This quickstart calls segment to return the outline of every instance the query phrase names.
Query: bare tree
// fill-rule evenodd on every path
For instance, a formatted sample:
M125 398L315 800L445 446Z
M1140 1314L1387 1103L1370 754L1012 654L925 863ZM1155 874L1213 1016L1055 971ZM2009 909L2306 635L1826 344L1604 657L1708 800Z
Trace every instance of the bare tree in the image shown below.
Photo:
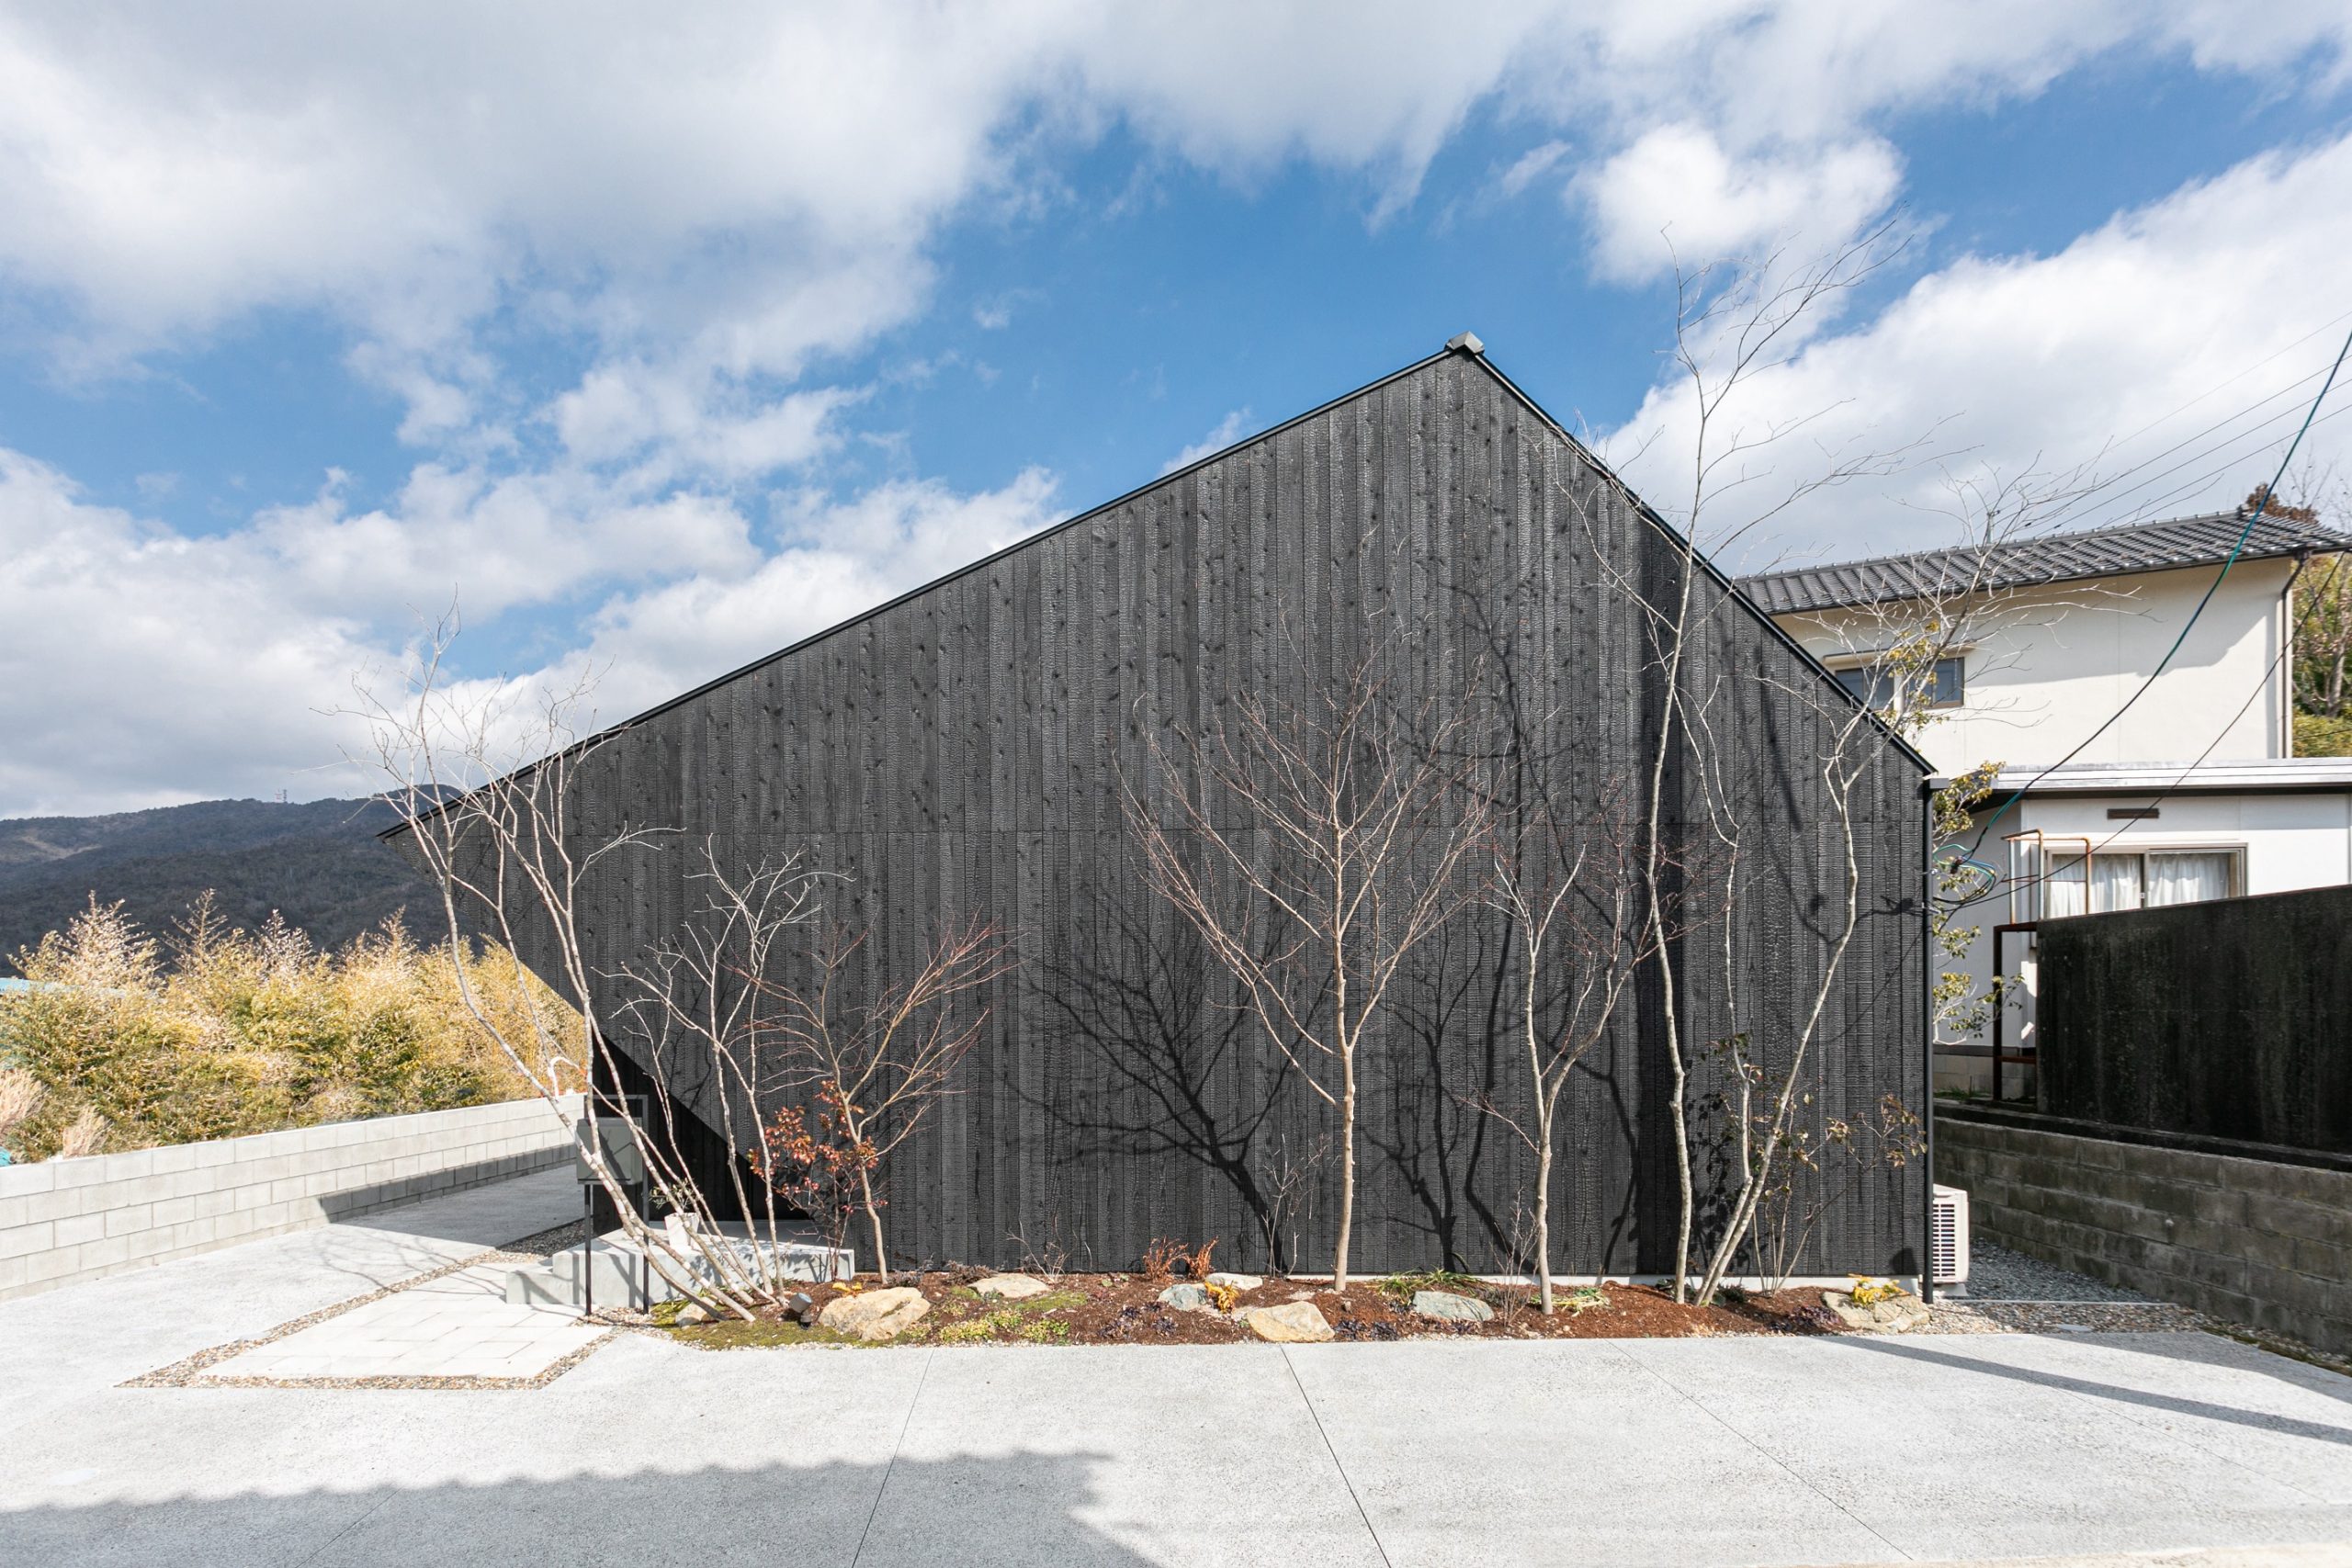
M1515 1133L1536 1157L1536 1175L1532 1208L1532 1256L1543 1314L1555 1310L1550 1221L1561 1104L1578 1065L1604 1038L1621 1001L1668 923L1646 919L1640 832L1620 794L1608 794L1579 811L1538 790L1532 802L1498 820L1489 838L1490 866L1483 899L1509 920L1517 961L1516 1027L1526 1069L1526 1100L1479 1095L1474 1103Z
M1741 1146L1748 1155L1695 1292L1697 1303L1709 1304L1753 1231L1759 1205L1773 1190L1771 1179L1796 1133L1805 1076L1842 983L1846 960L1860 925L1861 857L1857 795L1886 758L1883 733L1870 710L1852 703L1838 704L1818 681L1784 682L1784 690L1812 706L1823 723L1815 766L1821 788L1808 797L1811 807L1827 813L1832 859L1825 896L1828 917L1813 934L1821 945L1820 964L1796 1024L1784 1039L1770 1039L1765 1021L1755 1019L1736 1038L1747 1062L1774 1064L1754 1080L1769 1108L1759 1114L1749 1110L1749 1088L1744 1074L1740 1089ZM1760 1134L1751 1145L1751 1124Z
M1124 804L1151 884L1199 933L1215 962L1236 979L1258 1023L1315 1096L1336 1114L1340 1186L1333 1269L1335 1289L1348 1288L1355 1190L1360 1059L1410 957L1472 896L1471 861L1483 827L1474 796L1459 788L1466 705L1430 697L1399 703L1392 642L1377 638L1375 647L1299 703L1246 694L1232 700L1230 720L1152 748L1155 771L1168 786L1155 797L1127 781Z
M871 1234L876 1273L887 1281L890 1275L882 1219L884 1172L890 1155L912 1137L936 1105L953 1091L953 1072L985 1030L987 1009L961 1006L963 999L1012 971L1018 956L996 926L977 921L949 929L931 943L914 973L897 978L865 976L866 933L833 922L813 956L814 978L804 986L761 979L757 988L775 1004L760 1031L776 1050L783 1088L813 1090L824 1118L835 1124L852 1156L845 1166Z
M1677 268L1677 312L1671 360L1691 402L1690 479L1673 547L1678 566L1672 592L1659 604L1601 551L1603 570L1614 573L1645 618L1648 668L1661 693L1654 748L1648 759L1644 806L1643 896L1661 986L1679 1199L1673 1293L1678 1303L1687 1299L1698 1202L1690 1135L1692 1046L1679 1005L1675 950L1666 928L1674 896L1666 870L1674 859L1679 802L1667 799L1667 783L1677 757L1705 739L1706 720L1692 715L1709 705L1721 682L1702 692L1690 688L1690 652L1698 628L1718 607L1715 597L1700 595L1706 554L1723 551L1811 494L1866 476L1891 473L1909 460L1909 451L1826 454L1817 473L1795 482L1781 482L1763 504L1741 509L1730 524L1717 527L1717 514L1728 493L1768 480L1772 469L1755 467L1760 454L1806 429L1826 411L1748 427L1732 412L1753 380L1790 362L1814 321L1891 259L1890 226L1882 225L1819 264L1790 269L1778 254L1748 265ZM1720 820L1712 825L1728 863L1736 867L1739 848L1734 825Z
M676 1223L664 1224L664 1235L681 1257L739 1254L744 1266L744 1306L761 1304L781 1293L785 1281L778 1267L786 1211L779 1212L775 1184L754 1179L764 1145L748 1134L780 1086L786 1066L769 1045L771 1001L761 979L783 964L814 918L824 878L794 856L738 869L722 859L715 842L707 840L695 851L698 868L685 879L702 896L685 921L650 952L628 958L609 973L614 1029L641 1051L651 1087L650 1112L640 1117L626 1099L595 1096L605 1112L626 1120L651 1151L647 1163ZM727 1148L724 1194L708 1193L673 1152L681 1147L680 1085L696 1089L695 1121L719 1131ZM759 1239L750 1249L730 1248L707 1217L714 1197L729 1198Z
M585 915L602 878L637 859L675 851L678 834L669 824L630 824L608 832L590 830L574 816L582 782L619 733L582 738L571 716L585 707L591 682L541 694L503 684L485 691L451 681L444 666L458 628L454 615L432 629L397 693L380 694L360 680L356 714L368 724L383 794L408 828L400 847L431 879L461 1002L469 1018L571 1132L571 1097L586 1086L575 1145L629 1240L668 1287L711 1310L747 1319L780 1294L784 1246L773 1203L752 1205L741 1182L760 1094L758 988L746 980L768 964L785 931L808 918L811 873L791 863L730 872L705 846L699 881L709 894L667 946L609 973L597 970ZM729 1236L679 1148L670 1083L688 1074L706 1086L749 1237ZM478 933L489 936L502 962L532 968L576 1018L535 1006L494 1006L461 961ZM611 1089L622 1072L613 1038L634 1032L652 1061L659 1122ZM670 1217L659 1229L644 1219L619 1172L604 1122L616 1122L641 1153L651 1196Z

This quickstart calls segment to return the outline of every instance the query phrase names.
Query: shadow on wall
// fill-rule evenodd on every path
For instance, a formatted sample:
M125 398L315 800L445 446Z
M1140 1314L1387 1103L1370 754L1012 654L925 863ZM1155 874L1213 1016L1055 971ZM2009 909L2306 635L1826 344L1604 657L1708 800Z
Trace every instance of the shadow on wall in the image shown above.
M1260 1049L1258 1026L1247 1010L1221 998L1204 945L1166 909L1144 909L1088 893L1068 953L1043 965L1030 994L1049 1056L1079 1053L1093 1061L1094 1077L1047 1073L1042 1091L1023 1096L1053 1128L1065 1162L1087 1163L1104 1153L1146 1167L1160 1156L1174 1156L1204 1179L1190 1201L1131 1223L1172 1231L1190 1224L1189 1240L1218 1235L1236 1263L1282 1269L1297 1266L1298 1230L1310 1206L1300 1181L1321 1175L1283 1151L1306 1141L1287 1064ZM1102 1259L1104 1267L1126 1267L1132 1259Z
M77 1506L48 1503L0 1513L0 1562L147 1568L153 1564L300 1562L323 1568L538 1561L608 1563L693 1562L698 1568L764 1567L802 1558L859 1563L1088 1563L1112 1568L1148 1562L1080 1517L1095 1507L1091 1456L1019 1455L863 1465L777 1466L435 1486L189 1498Z

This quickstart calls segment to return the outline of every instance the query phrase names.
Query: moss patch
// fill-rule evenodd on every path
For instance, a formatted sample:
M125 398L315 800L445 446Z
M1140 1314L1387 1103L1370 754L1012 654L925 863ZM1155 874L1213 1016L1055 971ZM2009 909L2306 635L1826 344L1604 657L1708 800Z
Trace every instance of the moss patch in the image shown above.
M836 1345L863 1346L870 1343L855 1337L820 1327L803 1328L797 1321L763 1319L751 1322L730 1319L709 1324L669 1326L671 1338L696 1348L713 1350L807 1345Z

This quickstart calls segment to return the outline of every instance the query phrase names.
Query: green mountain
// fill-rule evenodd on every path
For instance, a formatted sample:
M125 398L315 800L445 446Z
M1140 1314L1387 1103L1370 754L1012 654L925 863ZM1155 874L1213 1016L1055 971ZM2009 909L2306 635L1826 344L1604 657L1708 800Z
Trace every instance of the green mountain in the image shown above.
M108 816L0 819L0 975L14 974L13 954L64 924L95 896L102 902L124 901L128 912L160 935L202 890L212 889L221 913L236 924L257 928L275 909L322 944L339 944L409 906L428 927L433 922L423 879L374 835L395 820L391 808L373 801L330 800L299 804L223 800Z

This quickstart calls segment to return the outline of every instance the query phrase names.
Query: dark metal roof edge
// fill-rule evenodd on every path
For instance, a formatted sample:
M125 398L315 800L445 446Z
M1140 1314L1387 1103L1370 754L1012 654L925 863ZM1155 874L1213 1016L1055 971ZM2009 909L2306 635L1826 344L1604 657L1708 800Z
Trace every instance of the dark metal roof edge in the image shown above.
M2120 784L2056 788L2029 784L2010 793L1995 787L1993 794L2013 793L2025 800L2064 800L2088 804L2110 800L2147 800L2152 795L2165 798L2184 795L2352 795L2352 783L2339 781L2282 779L2272 781L2199 782L2187 773L2177 783L2128 786Z
M2106 577L2130 577L2196 570L2231 558L2229 550L2219 547L2207 554L2165 563L2062 571L1998 582L1975 592L1995 592L2051 586ZM1960 553L1957 547L1831 562L1753 574L1743 580L1762 583L1823 573L1886 569ZM2236 555L2237 561L2278 559L2306 553L2327 554L2352 551L2352 536L2313 525L2302 525L2315 531L2302 539L2257 547L2249 534L2248 547ZM2053 534L2011 542L2018 549L2050 542L2086 539L2152 527L2220 522L2233 517L2232 513L2202 513L2070 534ZM1835 609L1899 603L1919 596L1921 591L1871 592L1815 600L1766 613L1771 615L1800 615ZM2265 523L2284 521L2265 517Z
M1844 699L1860 707L1860 700L1704 554L1692 546L1576 436L1488 358L1484 349L1443 348L1112 498L778 649L750 661L561 749L551 756L577 753L966 576L988 569L1017 552L1098 517L1239 450L1455 355L1474 361L1592 468L1623 489L1645 522L1702 567L1708 576ZM1873 710L1863 707L1863 715L1924 773L1932 773L1933 766ZM403 821L377 834L387 842L410 830L413 823ZM447 808L445 802L424 815L428 819ZM544 765L545 757L515 772Z
M1934 766L1877 712L1861 704L1860 698L1839 682L1826 666L1777 623L1772 615L1762 609L1742 588L1624 483L1622 478L1486 355L1482 353L1471 355L1516 399L1599 472L1619 486L1634 504L1640 515L1687 557L1698 563L1710 578L1849 704L1854 705L1926 775L1934 774Z
M2244 523L2244 515L2231 512L2214 512L2127 524L2115 524L2072 532L2055 532L2004 541L2004 546L2025 546L2057 539L2092 539L2158 525L2216 522L2226 518ZM1763 580L1822 571L1887 566L1955 553L1953 547L1942 547L1931 549L1891 552L1870 557L1785 568L1747 575Z
M1259 432L1250 434L1084 511L1020 538L989 555L952 570L832 625L713 678L622 721L605 727L504 776L524 773L554 758L580 751L650 720L753 672L972 573L987 570L1017 552L1094 519L1163 486L1182 479L1233 452L1270 437L1463 351L1446 347ZM405 820L376 835L387 842L408 831L413 823ZM428 819L447 808L445 803L422 815Z

